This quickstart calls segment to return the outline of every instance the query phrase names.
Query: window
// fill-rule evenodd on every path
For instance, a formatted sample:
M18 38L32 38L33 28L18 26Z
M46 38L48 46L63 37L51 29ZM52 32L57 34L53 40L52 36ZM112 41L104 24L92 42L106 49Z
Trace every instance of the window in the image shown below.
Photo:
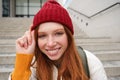
M5 17L9 17L10 15L10 0L2 0L2 16Z
M16 9L15 11L16 15L14 16L19 17L33 17L35 15L42 5L42 1L46 1L44 0L16 0L16 5L15 3Z

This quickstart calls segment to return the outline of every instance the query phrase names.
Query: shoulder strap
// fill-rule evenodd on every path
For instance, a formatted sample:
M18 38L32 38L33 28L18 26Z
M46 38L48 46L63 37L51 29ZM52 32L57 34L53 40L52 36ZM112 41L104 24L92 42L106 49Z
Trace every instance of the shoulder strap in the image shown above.
M78 47L78 51L82 60L84 69L85 69L85 72L89 79L90 77L90 76L88 64L86 54L83 49L82 47L78 46L77 49Z

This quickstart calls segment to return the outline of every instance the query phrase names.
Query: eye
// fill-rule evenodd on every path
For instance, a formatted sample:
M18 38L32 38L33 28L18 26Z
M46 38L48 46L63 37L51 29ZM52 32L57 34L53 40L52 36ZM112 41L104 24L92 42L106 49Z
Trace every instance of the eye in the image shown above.
M64 34L64 32L56 32L55 34L56 36L60 36Z
M45 38L47 36L44 34L40 34L42 35L38 35L38 38Z

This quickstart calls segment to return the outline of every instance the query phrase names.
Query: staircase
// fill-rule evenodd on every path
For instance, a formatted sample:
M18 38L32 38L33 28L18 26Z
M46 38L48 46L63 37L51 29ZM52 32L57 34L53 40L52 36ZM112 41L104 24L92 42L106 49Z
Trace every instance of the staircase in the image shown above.
M17 38L23 35L25 31L29 29L29 25L32 23L32 19L28 18L30 19L26 18L0 18L0 80L8 80L8 76L13 69L15 60L15 42Z
M19 37L24 34L24 32L28 29L30 24L31 24L32 20L33 19L23 18L0 18L0 80L7 80L9 75L13 69L15 60L15 40ZM109 39L111 38L93 38L85 37L81 38L80 36L75 35L75 41L77 46L81 46L85 49L90 51L94 54L101 60L103 64L108 77L108 80L120 80L120 42L113 42Z
M103 64L108 77L108 80L120 80L120 42L113 42L109 39L111 38L80 38L76 36L75 37L75 41L77 46L81 46L85 49L91 52L97 56L101 61Z

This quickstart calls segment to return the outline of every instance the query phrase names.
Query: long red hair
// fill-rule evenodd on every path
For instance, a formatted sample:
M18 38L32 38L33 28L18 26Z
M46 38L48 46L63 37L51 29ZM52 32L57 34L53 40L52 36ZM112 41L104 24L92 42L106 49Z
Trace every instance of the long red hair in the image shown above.
M63 54L61 63L59 67L58 68L58 75L57 80L60 80L62 77L62 80L89 80L85 73L82 63L80 56L78 53L78 52L76 48L75 41L74 43L74 38L70 31L69 32L68 28L64 27L65 31L67 35L68 41L68 45L67 49L64 54ZM36 45L35 51L35 55L36 69L36 75L38 80L53 80L53 65L54 65L52 61L44 54L41 51L38 46L38 45ZM35 30L35 36L36 44L39 44L38 43L38 26Z

